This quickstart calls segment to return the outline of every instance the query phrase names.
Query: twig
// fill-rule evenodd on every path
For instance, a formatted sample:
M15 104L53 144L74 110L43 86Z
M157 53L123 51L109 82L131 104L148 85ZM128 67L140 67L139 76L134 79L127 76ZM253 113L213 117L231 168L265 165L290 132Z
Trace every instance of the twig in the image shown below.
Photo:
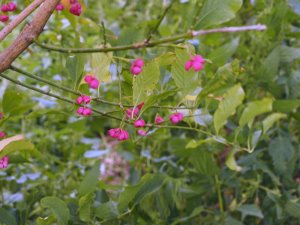
M103 38L103 44L104 48L106 48L107 42L106 33L106 29L103 21L102 20L101 24L103 35L102 34Z
M16 67L12 65L10 67L11 70L26 76L31 78L35 80L37 80L50 85L64 91L71 93L75 95L81 95L83 94L79 92L67 87L59 85L56 83L40 77L32 74L28 72ZM93 98L92 100L106 104L121 107L119 108L128 107L133 107L133 105L124 105L120 106L120 103L115 102L111 102L100 98ZM149 108L160 108L176 110L177 109L195 109L195 107L182 107L164 106L152 106Z
M45 0L36 0L33 2L28 6L17 16L16 16L14 20L13 20L4 27L0 32L0 41L4 40L8 34L12 32L20 23L24 21L24 19L30 15L38 6L42 4Z
M267 26L259 24L257 25L246 26L232 27L228 27L212 29L206 30L192 31L182 34L156 40L157 41L149 41L149 43L139 42L129 45L123 45L106 48L63 48L55 46L43 44L37 41L34 41L37 45L48 50L66 53L82 53L105 52L110 52L123 51L131 49L149 48L154 47L158 47L162 44L169 43L184 39L192 38L213 33L227 33L247 31L253 30L256 31L261 31L266 30Z
M169 10L172 6L173 2L171 3L170 3L168 7L166 7L163 13L156 24L153 28L149 33L147 39L145 40L145 44L149 43L149 42L151 39L153 35L158 29L164 18Z
M0 54L0 73L1 73L8 69L11 64L21 53L27 49L29 45L33 42L33 40L37 38L42 31L44 27L51 15L56 6L60 0L47 0L39 9L32 19L31 23L27 24L25 27L12 44L1 53Z

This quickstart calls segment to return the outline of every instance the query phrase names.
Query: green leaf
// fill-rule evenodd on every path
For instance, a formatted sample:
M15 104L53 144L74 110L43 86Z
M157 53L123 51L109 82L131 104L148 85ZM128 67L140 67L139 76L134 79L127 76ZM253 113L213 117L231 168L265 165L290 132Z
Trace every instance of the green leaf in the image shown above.
M279 137L275 139L270 143L268 151L270 156L271 156L273 161L273 165L275 169L278 173L283 174L287 172L290 163L293 157L294 153L294 148L289 138L281 137Z
M188 71L190 72L185 71L185 64L190 58L190 53L185 49L176 49L175 51L176 55L176 59L175 62L173 62L171 71L173 79L174 79L176 86L180 88L184 95L186 95L193 92L194 90L197 86L197 80L199 79L199 75L192 70Z
M262 219L263 217L264 219L264 216L261 211L256 205L252 204L246 204L241 206L238 209L236 209L242 213L242 218L244 218L249 215L250 216L254 216Z
M119 214L117 206L118 205L114 202L111 201L104 203L99 206L95 208L95 216L99 218L107 220L117 218Z
M171 225L175 225L180 224L186 221L187 221L192 218L197 216L202 212L204 211L204 208L201 206L197 207L196 207L189 216L181 218L176 219Z
M205 175L209 176L216 175L219 171L219 169L214 161L212 153L204 149L197 149L191 154L190 159L190 161L193 165L197 171Z
M0 224L13 225L17 225L16 219L5 209L4 208L0 208Z
M132 205L138 204L143 198L152 193L158 190L163 184L165 179L165 175L156 175L146 174L137 185L128 187L120 194L119 202L119 206L118 207L121 212L125 210L131 202Z
M90 193L83 196L79 199L79 217L82 221L87 222L89 222L91 219L91 207L95 198L95 194L94 193Z
M85 62L86 59L85 58L84 54L76 54L78 55L73 55L68 57L66 63L66 67L69 74L69 75L74 82L76 88L77 88L82 78L84 70Z
M234 38L236 39L233 39L228 43L212 51L208 56L208 58L212 61L214 66L220 66L225 64L229 58L230 57L233 55L237 48L239 43L239 38Z
M292 201L288 201L285 205L284 210L285 208L285 210L289 215L293 217L298 218L300 219L300 204Z
M297 109L300 105L300 100L275 100L273 104L273 107L274 111L282 112L284 113L291 112Z
M217 133L218 133L221 127L223 127L227 120L229 116L233 115L235 112L237 107L243 102L245 95L243 89L240 84L237 84L226 92L223 99L220 103L214 115L214 126Z
M253 121L256 116L264 113L272 111L272 108L273 100L269 98L264 98L264 99L257 101L250 102L244 111L239 121L239 125L242 127L246 125L248 122L249 127L251 127Z
M10 86L6 88L2 101L2 105L3 111L5 115L9 115L19 107L20 107L22 101L24 97L24 95L17 89L13 87ZM13 113L13 115L16 115L16 113Z
M15 152L23 151L27 150L29 154L30 153L37 154L34 151L35 147L34 146L30 141L26 140L20 140L18 141L14 141L5 146L0 152L0 158L1 158L6 155L9 155Z
M197 27L201 28L201 29L226 22L234 18L235 17L235 13L239 10L242 5L243 1L241 0L206 0L202 9L199 16L199 21L197 25Z
M225 220L225 225L245 225L240 221L239 221L234 218L230 216L227 216Z
M258 70L257 74L257 78L262 81L267 82L272 81L277 75L278 70L280 61L280 47L277 47L271 52L263 62L261 66Z
M193 140L189 141L185 147L188 148L196 148L201 145L207 143L211 142L215 140L214 138L209 138L202 140L197 140L199 141Z
M294 48L285 46L281 46L280 53L280 61L286 63L288 63L294 61L296 59L300 58L300 48Z
M67 225L70 217L70 213L68 208L65 202L60 199L56 197L46 197L41 200L41 205L46 208L50 209L51 211L55 216L59 225Z
M231 149L226 157L226 161L225 163L228 168L234 171L241 171L242 168L238 165L235 159L235 155L237 152L237 150L235 149Z
M84 196L82 195L86 195L94 191L95 191L98 181L99 176L100 174L100 170L99 165L100 167L100 162L97 162L92 168L89 172L87 172L84 178L79 187L79 195Z
M55 216L51 215L51 216L44 218L39 217L36 221L37 225L53 225L55 222L56 221Z
M272 127L274 123L281 119L286 118L287 118L287 115L286 114L278 113L273 113L263 120L263 132L265 135L267 131Z
M147 63L143 69L143 72L137 76L133 78L133 97L134 103L138 103L144 101L153 91L155 87L159 80L160 74L160 72L158 64L156 60L152 60L151 62Z
M92 57L91 64L92 69L92 73L102 82L109 82L111 79L110 69L110 65L112 60L113 55L111 51L110 53L93 53L91 57Z

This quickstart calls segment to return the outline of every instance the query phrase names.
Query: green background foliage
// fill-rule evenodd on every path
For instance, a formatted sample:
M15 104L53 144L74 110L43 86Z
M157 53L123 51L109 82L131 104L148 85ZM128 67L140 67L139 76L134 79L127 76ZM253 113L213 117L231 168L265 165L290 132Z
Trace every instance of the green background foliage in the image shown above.
M300 111L300 49L299 36L300 2L296 0L211 0L158 1L85 0L83 14L77 18L66 12L54 12L40 37L39 42L65 48L89 48L125 45L142 42L154 30L152 40L174 36L192 30L265 23L267 30L236 33L216 33L154 47L106 53L61 53L44 49L33 43L12 65L70 90L93 95L116 105L93 101L91 105L94 109L122 118L124 112L121 106L134 105L145 102L140 117L152 124L157 113L165 118L165 127L150 128L147 137L138 137L134 128L129 123L123 127L131 133L128 141L116 142L107 136L108 129L120 126L120 121L104 117L96 113L88 118L81 118L76 115L77 106L9 83L6 79L1 79L0 91L2 98L0 107L5 116L0 122L1 130L12 136L22 133L28 140L11 143L1 151L0 156L9 155L10 163L8 168L0 171L0 224L12 225L121 224L152 224L251 225L255 224L274 225L296 225L300 223ZM115 151L129 164L121 168L118 176L129 167L129 176L116 183L103 179L101 167L107 155ZM9 69L4 74L21 82L74 101L75 94L25 76ZM207 61L203 70L197 73L184 71L184 63L194 54L201 54ZM168 119L173 110L162 106L181 107L186 119L176 127L172 127ZM129 73L130 61L136 58L143 58L146 63L143 72L136 79ZM85 73L95 73L101 82L99 90L92 92L82 80ZM20 31L22 25L0 44L0 51L6 48ZM154 29L163 11L172 2L171 7L157 30ZM31 1L18 1L18 12Z

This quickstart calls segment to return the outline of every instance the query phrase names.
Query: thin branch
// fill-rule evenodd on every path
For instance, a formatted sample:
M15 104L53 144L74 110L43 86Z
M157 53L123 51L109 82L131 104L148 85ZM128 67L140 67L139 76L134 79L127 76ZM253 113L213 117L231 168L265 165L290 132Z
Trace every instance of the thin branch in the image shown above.
M228 27L205 30L193 31L171 37L163 38L153 41L149 41L149 43L142 42L138 42L130 45L123 45L106 48L63 48L55 46L43 44L37 41L34 42L41 47L47 49L51 51L55 51L65 53L82 53L105 52L110 52L123 51L133 49L147 48L156 47L160 47L161 44L170 43L174 42L179 40L192 38L213 33L229 33L247 31L262 31L268 28L264 25L259 24L257 25L244 26L234 27Z
M22 32L20 33L13 43L0 54L0 73L1 73L8 69L11 64L22 52L26 50L31 43L36 39L42 31L44 27L51 15L56 6L60 0L47 0L40 7L30 23L26 25Z
M28 17L38 6L42 4L45 0L36 0L33 2L28 6L17 16L16 16L14 20L13 20L3 28L0 32L0 41L4 40L8 34L12 32L20 23L24 21L24 19Z
M12 65L10 67L11 70L23 75L24 75L38 81L40 81L47 84L57 88L64 91L71 93L78 96L83 94L79 92L67 87L60 85L56 83L40 77L23 70ZM121 108L124 107L135 107L132 105L124 105L122 104L122 107L120 105L121 104L116 102L112 102L99 98L94 98L91 100L105 104L116 106L121 107ZM163 106L152 106L149 108L155 108L170 109L174 110L179 109L195 109L195 107L183 107Z
M146 44L149 43L149 42L153 36L153 35L158 29L163 20L171 7L172 7L173 2L172 2L167 6L169 7L166 7L163 13L160 17L158 21L151 31L150 31L146 40L145 41Z

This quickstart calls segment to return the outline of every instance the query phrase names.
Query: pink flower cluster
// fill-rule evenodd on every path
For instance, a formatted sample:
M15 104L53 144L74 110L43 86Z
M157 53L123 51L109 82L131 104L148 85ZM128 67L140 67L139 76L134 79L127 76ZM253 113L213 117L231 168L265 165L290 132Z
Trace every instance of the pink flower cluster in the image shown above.
M0 169L3 169L8 167L9 159L9 157L8 156L4 156L1 160L0 158Z
M120 141L127 140L129 137L128 131L124 130L120 128L112 128L114 129L110 129L108 132L109 136L111 136L113 138L120 140Z
M6 137L6 136L5 132L1 131L0 132L0 139L2 139Z
M80 96L76 99L76 103L79 104L84 104L82 103L87 104L91 102L91 97L86 95L82 95Z
M204 63L205 63L205 59L200 55L196 55L189 60L185 63L185 70L188 71L192 68L193 68L195 72L197 72L203 69Z
M15 11L17 7L16 3L12 2L8 2L8 3L2 5L0 8L3 13L11 12ZM4 22L3 23L8 21L9 20L9 16L5 14L1 14L3 15L0 15L0 22Z
M84 81L91 87L89 88L96 89L98 88L100 83L98 79L93 75L92 74L88 74L84 77Z
M74 15L79 16L81 15L82 9L81 4L77 1L79 0L70 0L71 8L70 6L69 12ZM55 9L57 10L55 11L63 11L64 9L64 5L60 3L58 4L57 5Z
M131 63L130 71L134 76L138 75L142 72L142 68L144 65L144 61L142 59L138 58L139 59L134 60L132 64Z

